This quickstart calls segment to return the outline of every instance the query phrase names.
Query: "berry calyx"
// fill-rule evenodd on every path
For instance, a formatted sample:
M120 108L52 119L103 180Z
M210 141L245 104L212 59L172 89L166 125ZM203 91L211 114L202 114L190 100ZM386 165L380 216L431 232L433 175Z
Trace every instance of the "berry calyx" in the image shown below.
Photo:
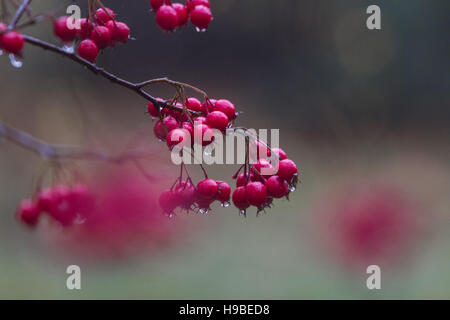
M288 184L285 180L278 176L272 176L266 181L265 185L269 194L273 197L276 198L281 198L289 193L289 186Z
M236 118L236 110L234 104L230 102L231 101L224 99L219 100L215 101L214 106L214 111L220 111L226 114L229 119L232 120Z
M96 59L99 53L99 50L97 45L94 41L89 39L84 39L80 44L78 48L78 53L80 57L92 63L95 62Z
M214 199L218 191L218 186L216 181L208 178L201 181L197 184L197 192L201 200L202 199Z
M247 209L250 205L248 201L247 202L246 189L245 187L239 187L233 192L232 197L233 204L240 210L243 211Z
M25 42L23 37L19 32L15 31L10 31L8 32L3 34L1 41L2 49L9 53L19 55L22 51L24 47Z
M266 187L263 183L259 182L251 182L245 187L246 197L249 204L255 206L259 208L261 208L266 201L267 197L267 191Z
M17 213L20 220L25 224L31 227L35 226L37 224L40 214L40 210L37 204L30 199L24 199L20 204Z
M76 38L78 31L76 28L69 29L68 22L69 17L65 16L60 17L54 21L54 34L64 42L68 42L72 41Z
M168 5L161 5L157 11L156 16L156 22L158 26L162 29L166 31L173 31L178 25L178 16L177 12L172 6Z
M178 27L181 27L187 24L188 18L188 10L186 6L180 3L173 3L172 6L175 11L176 11L178 19Z
M280 160L277 175L282 178L288 181L290 181L294 176L298 174L298 170L296 165L293 161L289 159L286 159L281 161Z
M208 126L212 128L217 129L224 132L228 125L229 121L228 117L223 112L219 111L214 111L210 113L209 113L206 118Z
M154 133L157 138L161 140L162 140L166 139L168 132L177 128L178 127L178 123L176 119L172 116L168 116L163 119L165 126L165 128L163 124L160 119L155 125L154 128ZM167 128L167 133L166 131Z
M200 30L204 30L207 29L212 19L212 14L209 7L208 7L204 5L196 5L190 12L190 19L192 24Z
M107 27L103 26L95 26L92 31L91 34L91 39L96 43L99 48L104 48L112 44L111 31Z

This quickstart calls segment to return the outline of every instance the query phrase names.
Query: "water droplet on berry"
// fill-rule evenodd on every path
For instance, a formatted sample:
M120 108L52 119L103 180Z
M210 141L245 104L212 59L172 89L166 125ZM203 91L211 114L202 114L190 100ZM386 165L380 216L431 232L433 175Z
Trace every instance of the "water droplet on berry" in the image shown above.
M15 55L13 54L9 54L9 57L11 65L16 68L20 68L24 65L23 64L22 60Z
M221 206L224 207L229 207L230 206L230 202L228 201L226 201L222 203Z
M296 189L297 188L293 186L289 188L290 193L291 192L294 192Z
M195 28L197 32L205 32L206 30L206 28L202 29L198 27Z
M4 55L3 54L3 50L1 48L0 50L0 56Z
M70 54L74 53L74 50L75 44L73 41L72 43L68 43L64 44L64 46L62 48L64 51Z
M175 215L174 213L168 213L166 214L165 214L167 218L172 219L176 216Z
M242 210L241 209L240 214L246 216L246 210Z

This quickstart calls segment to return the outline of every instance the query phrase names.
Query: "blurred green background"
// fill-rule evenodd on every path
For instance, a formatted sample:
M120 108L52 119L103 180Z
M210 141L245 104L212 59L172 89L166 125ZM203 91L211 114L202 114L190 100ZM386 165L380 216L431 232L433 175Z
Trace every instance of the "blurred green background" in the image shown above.
M215 207L212 215L179 215L172 224L185 229L169 246L116 259L87 259L55 246L46 225L33 232L26 230L14 218L15 208L22 198L29 196L43 163L37 156L0 139L0 298L86 299L97 298L217 299L390 298L450 298L449 168L450 44L448 34L450 1L376 1L382 11L382 31L369 31L365 25L367 7L372 1L290 0L270 1L210 0L215 20L206 33L196 33L191 26L169 35L163 34L156 25L147 1L105 1L131 28L135 41L104 52L98 60L99 65L133 82L165 76L197 86L207 91L210 97L231 99L243 113L237 123L250 128L280 128L280 145L303 170L302 183L289 201L276 201L275 207L257 218L251 210L246 218L240 217L236 209ZM51 143L84 144L104 150L118 151L137 136L142 145L155 146L159 152L145 164L149 171L158 164L164 168L164 179L174 180L177 174L165 145L153 138L151 121L145 113L146 102L134 94L86 71L82 67L52 53L26 45L23 68L14 70L5 56L0 57L0 119ZM330 199L330 194L354 183L365 184L373 182L398 186L420 204L417 208L427 228L411 245L408 257L382 269L382 290L368 291L365 268L347 268L321 245L327 238L316 225L317 208ZM65 270L68 264L78 264L82 270L82 291L67 291ZM46 22L23 32L54 42L50 23ZM236 167L217 166L208 170L214 178L225 178L229 184ZM62 1L33 2L36 12L63 6ZM167 97L173 94L170 88L156 85L151 94ZM78 165L88 171L104 165L84 162Z

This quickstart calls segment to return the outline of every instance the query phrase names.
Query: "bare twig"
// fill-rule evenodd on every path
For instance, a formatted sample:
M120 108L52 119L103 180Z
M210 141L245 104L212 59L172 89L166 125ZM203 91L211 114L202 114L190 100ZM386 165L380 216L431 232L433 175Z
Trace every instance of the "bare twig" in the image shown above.
M24 0L17 10L15 14L8 27L9 30L14 29L18 22L22 16L24 12L28 10L28 7L32 0Z

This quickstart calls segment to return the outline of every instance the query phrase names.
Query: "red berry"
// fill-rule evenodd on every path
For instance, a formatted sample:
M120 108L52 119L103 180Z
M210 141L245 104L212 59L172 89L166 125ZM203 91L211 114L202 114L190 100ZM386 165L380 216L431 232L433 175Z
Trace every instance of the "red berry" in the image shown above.
M168 132L177 128L178 127L178 123L176 119L171 116L166 116L163 120L166 127L167 129L167 133L166 131L163 124L160 119L155 125L154 128L154 133L157 138L161 140L164 140L167 136Z
M245 187L246 195L247 200L250 204L259 208L266 202L267 196L267 191L266 187L263 183L259 182L251 182Z
M189 122L183 122L181 125L182 129L184 129L188 131L190 135L191 143L193 142L194 133L194 129L193 125Z
M280 198L288 194L289 190L289 188L288 184L285 180L278 176L272 176L265 183L268 193L275 198Z
M6 52L14 54L20 54L24 47L25 42L23 37L19 32L15 31L10 31L8 32L3 34L1 41L2 47Z
M172 6L175 10L177 14L178 18L178 26L181 27L187 24L188 18L188 11L186 6L180 3L173 3Z
M106 27L110 30L112 40L118 42L125 43L128 41L130 33L130 29L129 28L125 23L121 22L117 22L113 20L111 20L106 23Z
M159 202L160 206L167 215L172 215L174 210L175 210L178 205L179 200L174 192L170 190L166 190L161 193L161 194L159 198Z
M77 214L76 209L70 201L69 202L70 196L69 198L70 190L66 186L62 185L58 185L53 188L53 193L55 198L56 204L48 213L49 213L51 217L60 223L64 226L70 226L73 222Z
M80 20L80 28L78 31L78 37L83 40L89 38L91 34L92 28L92 26L88 18L83 18L81 19Z
M223 181L216 181L218 186L218 192L216 198L218 200L223 203L229 202L230 198L231 190L230 186L225 182Z
M197 184L197 192L201 199L214 199L218 191L218 186L216 181L212 179L204 179Z
M188 109L195 112L203 112L205 111L202 106L202 103L196 98L192 97L187 99L186 100L185 104Z
M203 5L207 7L211 7L210 6L209 0L187 0L187 2L186 4L190 12L194 7L199 5Z
M175 191L176 195L179 199L180 206L188 211L194 203L196 199L196 191L194 186L189 182L182 182L176 186Z
M236 110L234 104L230 102L231 101L224 99L223 99L216 101L214 104L214 111L220 111L226 114L229 119L231 120L236 118Z
M154 11L156 11L164 4L164 0L150 0L150 5Z
M106 24L107 22L115 19L115 15L114 11L109 8L105 8L106 10L106 11L102 8L100 8L96 10L96 21L102 24Z
M277 175L282 178L288 181L290 181L298 172L297 166L296 165L293 161L289 159L286 159L279 162L279 166Z
M233 192L232 196L232 200L235 206L240 210L246 210L250 205L248 201L247 202L246 189L245 187L239 187Z
M272 176L275 172L270 162L264 159L259 159L253 166L253 171L254 169L256 175L261 175L266 178Z
M255 142L250 145L250 156L253 162L254 161L261 159L266 159L270 158L271 153L270 150L267 145L259 140L256 140Z
M54 190L49 188L41 191L39 194L37 202L40 209L41 210L48 213L54 209L57 205L58 201L57 197L53 191Z
M259 177L258 177L253 173L251 173L247 172L246 174L244 173L239 174L238 178L237 176L236 185L238 187L245 186L247 183L247 176L249 184L251 182L260 181Z
M171 149L175 146L183 147L184 146L189 145L191 144L189 131L188 131L184 129L177 128L170 131L167 136L166 142L168 147Z
M214 107L217 100L213 99L208 99L202 104L201 109L205 114L209 112L216 111L215 109L214 111ZM221 110L216 110L219 111L223 111Z
M214 141L214 134L213 130L207 125L205 124L201 124L199 125L194 125L194 143L198 143L199 144L201 140L201 142L202 146L206 146L210 144Z
M68 42L72 41L76 38L78 31L76 28L70 29L68 25L68 18L70 17L65 16L61 16L63 17L60 17L54 21L54 34L64 42Z
M95 62L96 59L98 55L99 51L97 44L93 41L89 39L84 39L80 44L78 48L78 53L80 57L92 63Z
M283 160L287 159L287 154L280 148L273 148L271 149L273 153L277 155L280 159L281 160Z
M205 199L199 198L201 199L197 199L196 202L198 207L202 213L207 214L210 209L210 205L216 200L214 198L210 199Z
M207 124L212 128L217 129L224 132L228 125L229 121L228 117L222 112L220 111L214 111L210 113L209 113L206 118L207 120Z
M25 224L29 226L35 226L37 223L40 215L40 211L38 206L36 203L29 199L24 199L20 204L18 210L18 216L21 221Z
M178 16L176 11L172 6L168 5L162 5L158 10L156 14L156 22L158 26L162 29L166 31L173 31L178 25Z
M84 184L78 184L72 188L66 198L73 207L76 212L84 217L86 217L91 213L95 206L95 199L89 190L88 186Z
M196 124L205 124L207 123L207 119L204 117L197 117L193 119L195 125Z
M202 30L206 29L209 25L212 19L212 15L210 10L207 6L201 5L197 5L190 11L190 15L191 23L199 29Z
M91 39L96 43L99 48L104 48L112 44L111 32L107 27L103 26L97 26L95 27L94 27L91 33Z

